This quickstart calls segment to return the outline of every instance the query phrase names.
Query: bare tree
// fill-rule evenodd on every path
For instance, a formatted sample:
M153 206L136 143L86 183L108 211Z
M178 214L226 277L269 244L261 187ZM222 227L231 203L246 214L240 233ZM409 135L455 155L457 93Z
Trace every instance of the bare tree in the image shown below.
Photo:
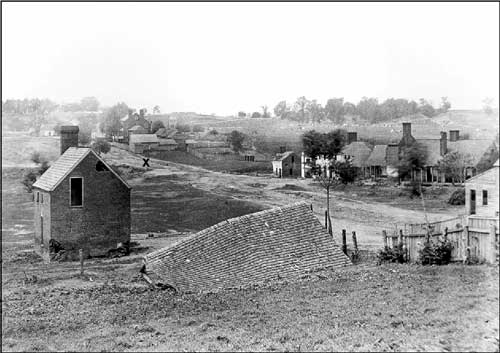
M342 182L336 171L336 161L328 161L323 167L319 166L315 166L316 180L326 191L327 201L327 211L328 231L331 235L333 234L330 213L330 191Z

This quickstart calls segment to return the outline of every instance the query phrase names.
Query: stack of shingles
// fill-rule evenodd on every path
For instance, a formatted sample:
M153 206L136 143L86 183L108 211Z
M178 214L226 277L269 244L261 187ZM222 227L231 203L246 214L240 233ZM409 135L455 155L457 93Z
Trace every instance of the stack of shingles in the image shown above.
M145 259L145 269L147 274L154 282L168 284L181 291L202 291L244 286L264 282L268 280L299 278L308 272L320 269L345 266L351 263L322 226L305 202L267 210L224 221L182 240L178 243L147 255Z

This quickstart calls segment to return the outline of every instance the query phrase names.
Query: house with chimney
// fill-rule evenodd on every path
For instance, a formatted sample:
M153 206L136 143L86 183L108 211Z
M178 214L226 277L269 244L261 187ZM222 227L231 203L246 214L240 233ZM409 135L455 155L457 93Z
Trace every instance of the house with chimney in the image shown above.
M120 135L117 139L123 142L128 142L128 138L131 130L136 133L141 134L146 134L150 133L151 129L152 122L146 119L146 109L140 109L138 113L131 111L125 116L120 119L121 127L120 131Z
M273 174L278 178L291 177L299 177L301 173L301 169L300 160L297 155L294 151L286 151L282 153L277 153L272 161Z
M499 211L499 176L500 164L498 159L494 164L493 167L469 179L465 183L466 199L465 203L466 207L466 215L471 216L496 217L498 221Z
M403 134L399 142L385 145L375 145L365 162L365 167L368 171L368 175L373 178L388 177L398 177L398 166L401 156L407 148L417 143L425 149L426 155L423 168L411 171L410 179L428 183L442 183L451 181L450 177L442 173L438 167L439 162L447 153L456 151L470 158L470 164L464 168L464 173L467 179L476 174L476 166L484 155L487 154L491 145L491 141L478 139L473 140L469 139L460 139L460 130L450 130L449 134L441 130L439 138L415 138L412 134L412 127L410 122L402 122Z
M91 149L78 146L78 126L61 126L61 155L33 185L35 212L34 216L36 249L45 257L51 258L54 254L63 250L67 259L76 259L79 254L81 248L85 257L101 256L118 246L129 242L131 221L130 210L130 201L131 187L103 159Z

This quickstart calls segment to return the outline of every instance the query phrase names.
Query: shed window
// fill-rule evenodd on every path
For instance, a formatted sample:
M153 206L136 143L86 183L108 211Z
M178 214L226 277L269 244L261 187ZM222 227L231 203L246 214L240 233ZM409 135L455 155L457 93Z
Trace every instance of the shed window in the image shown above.
M487 190L483 190L482 192L482 196L483 200L482 201L482 205L488 205L488 192Z
M70 204L72 207L76 207L83 206L83 178L70 178Z

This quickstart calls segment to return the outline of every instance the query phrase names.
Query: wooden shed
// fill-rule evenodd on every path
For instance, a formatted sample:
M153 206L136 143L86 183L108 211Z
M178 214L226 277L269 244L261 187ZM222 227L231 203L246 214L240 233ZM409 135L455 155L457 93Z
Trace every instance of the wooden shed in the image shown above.
M477 215L489 217L499 217L499 160L497 160L492 168L469 179L465 182L466 202L466 211L467 215Z

